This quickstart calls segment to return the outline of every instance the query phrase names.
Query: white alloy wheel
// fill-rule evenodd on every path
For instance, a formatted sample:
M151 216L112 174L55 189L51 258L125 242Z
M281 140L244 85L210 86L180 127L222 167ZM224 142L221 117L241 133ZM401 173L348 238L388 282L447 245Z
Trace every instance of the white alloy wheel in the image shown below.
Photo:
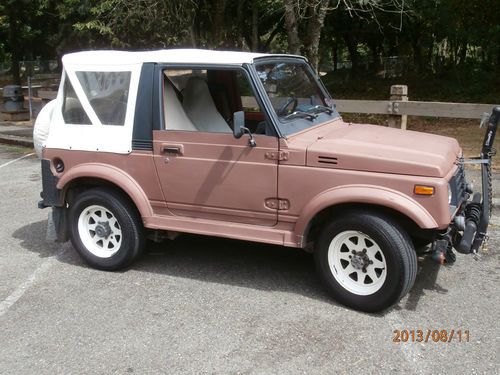
M387 274L387 264L383 253L377 243L367 235L361 232L349 230L341 232L334 237L331 242L328 249L328 262L331 273L337 282L344 288L353 294L365 296L376 293L384 284Z
M115 216L109 209L99 205L93 205L84 209L81 213L78 220L78 234L82 243L90 253L100 258L108 258L117 253L120 248L122 241L122 233L120 225Z

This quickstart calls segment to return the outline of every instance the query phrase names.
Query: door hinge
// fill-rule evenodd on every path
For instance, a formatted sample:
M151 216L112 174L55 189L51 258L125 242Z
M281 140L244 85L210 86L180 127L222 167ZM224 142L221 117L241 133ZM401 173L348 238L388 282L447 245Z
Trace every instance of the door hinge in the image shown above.
M272 160L284 161L288 160L289 153L286 151L271 151L265 153L265 158Z
M284 210L288 210L290 208L290 204L289 200L285 199L271 198L269 198L265 200L265 206L272 209Z

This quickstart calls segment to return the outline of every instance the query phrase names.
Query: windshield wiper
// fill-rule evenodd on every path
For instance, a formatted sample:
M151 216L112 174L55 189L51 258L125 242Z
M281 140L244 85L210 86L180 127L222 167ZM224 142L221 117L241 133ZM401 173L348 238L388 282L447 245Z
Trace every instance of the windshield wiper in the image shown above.
M313 110L316 112L328 112L329 116L330 115L334 113L334 110L330 107L325 106L321 105L317 105L307 110Z
M314 121L318 116L318 115L301 111L294 111L294 112L284 117L285 120L291 119L296 117L305 118L311 121Z

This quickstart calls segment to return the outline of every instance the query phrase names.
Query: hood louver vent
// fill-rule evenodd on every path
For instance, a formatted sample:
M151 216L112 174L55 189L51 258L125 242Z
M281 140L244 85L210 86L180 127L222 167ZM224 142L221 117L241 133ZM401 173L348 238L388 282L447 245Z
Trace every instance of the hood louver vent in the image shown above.
M322 156L318 156L318 163L326 164L330 164L337 165L338 163L338 161L336 157Z

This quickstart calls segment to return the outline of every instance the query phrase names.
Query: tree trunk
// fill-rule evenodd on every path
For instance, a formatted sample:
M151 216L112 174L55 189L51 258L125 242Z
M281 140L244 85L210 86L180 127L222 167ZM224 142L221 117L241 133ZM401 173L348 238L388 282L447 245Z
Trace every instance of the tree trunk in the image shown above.
M16 14L17 6L10 6L8 13L9 22L8 43L10 47L12 56L11 57L11 71L13 82L14 84L21 85L21 80L19 67L19 63L22 58L22 52L20 47L21 43L20 42L21 34L18 26L19 24L18 14Z
M237 24L236 28L238 36L237 34L235 37L237 40L236 44L238 49L242 49L244 45L245 37L244 19L245 17L244 12L245 14L245 8L246 2L244 0L240 1L239 1L236 9L237 15L236 20Z
M379 69L380 68L379 51L379 46L378 41L374 40L371 40L368 44L372 57L372 62L370 66L371 71L376 73Z
M288 43L288 52L292 54L300 54L300 50L301 44L299 37L298 28L298 17L297 0L283 0L285 8L285 28L287 33Z
M252 41L251 50L254 51L258 51L259 49L259 45L258 22L258 3L257 1L253 1L252 6Z
M267 52L269 49L270 45L275 38L282 29L284 22L284 21L282 18L280 21L271 32L269 35L268 39L266 40L261 49L260 52Z
M459 57L459 61L458 64L461 65L465 65L466 61L467 53L467 45L468 45L466 40L463 40L460 47Z
M194 23L189 27L189 36L192 49L197 47L197 42L196 31Z
M224 39L221 32L224 28L224 16L226 4L226 0L215 0L213 9L212 28L213 45L216 47L220 47L224 43Z
M358 69L358 60L357 43L354 38L351 34L345 34L344 37L351 61L351 71L354 76L357 73Z
M338 59L338 45L337 38L335 38L333 44L333 54L332 52L333 58L333 62L334 66L333 71L335 72L337 71Z
M305 45L306 53L310 63L316 71L318 70L319 60L319 44L326 14L329 6L330 0L322 0L317 4L309 4L309 17L307 25L307 35L305 41Z
M421 50L419 34L414 34L411 39L411 44L413 51L413 61L418 73L423 73L424 69L423 59L422 54L422 50Z

